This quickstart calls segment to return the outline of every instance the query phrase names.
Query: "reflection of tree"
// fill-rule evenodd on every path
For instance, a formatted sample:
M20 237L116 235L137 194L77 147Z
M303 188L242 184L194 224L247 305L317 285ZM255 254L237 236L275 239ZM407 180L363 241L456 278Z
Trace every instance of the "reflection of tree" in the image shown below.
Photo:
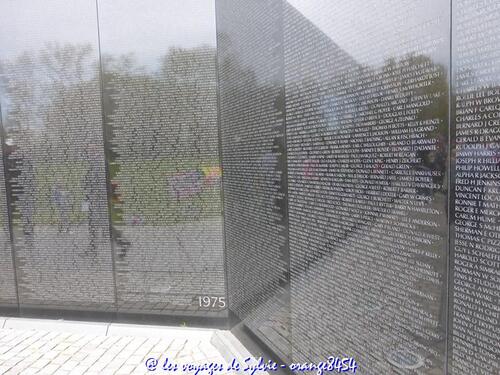
M221 6L220 18L222 27L218 32L218 63L219 75L221 138L223 158L226 248L228 260L229 298L231 310L254 332L272 344L272 348L284 358L289 356L289 332L288 259L286 213L286 153L284 149L285 125L284 117L285 113L283 79L283 51L279 41L281 24L276 16L281 3L272 1L255 2L241 1L230 1ZM233 14L239 14L237 21Z
M394 370L386 356L399 352L426 359L426 370L443 368L445 321L443 312L446 305L444 277L446 270L446 197L445 174L448 125L448 86L446 69L425 53L395 56L381 64L375 64L382 50L372 49L374 65L362 65L293 7L287 7L285 34L286 115L291 252L292 330L295 336L294 359L317 361L333 352L353 354L363 366L384 374ZM304 306L318 301L319 305L304 310ZM371 40L369 35L359 35L364 40Z
M313 256L306 252L294 257L294 279L311 278L327 264L332 275L329 281L335 287L329 298L338 299L342 290L349 290L351 306L343 311L334 308L324 320L334 322L335 329L345 329L345 335L338 336L335 346L323 341L310 352L313 360L327 354L327 350L352 351L359 353L360 361L383 371L386 365L376 364L370 355L383 348L390 354L394 348L413 352L432 361L432 366L441 367L441 356L434 354L444 350L444 288L446 229L444 204L446 188L444 184L446 157L448 92L445 68L426 56L411 55L388 61L381 67L358 66L354 63L328 72L332 76L310 77L309 81L287 88L287 96L301 100L295 108L306 108L309 103L319 100L322 105L314 107L310 117L317 116L317 127L302 137L299 122L286 123L289 137L304 145L312 143L312 147L299 148L288 153L294 165L309 165L308 174L294 166L289 174L309 188L304 196L311 205L291 226L306 233L314 227L315 239L321 243ZM291 196L291 211L298 210L297 196ZM364 343L361 347L352 341L352 337L361 337ZM413 220L428 221L431 225L415 225ZM427 317L425 321L414 320L417 313ZM301 87L307 87L309 95L301 95ZM349 318L364 317L351 325ZM431 256L422 254L423 243ZM315 329L321 331L327 328L320 324ZM433 278L427 277L429 268L433 273ZM316 227L327 219L328 225ZM294 110L290 117L298 116Z
M39 51L28 50L4 62L5 76L2 103L4 113L7 144L8 179L13 212L13 238L15 245L19 282L19 299L25 304L52 306L69 306L76 309L83 305L89 309L105 310L111 307L114 298L111 268L111 244L109 240L109 221L107 201L98 61L97 51L90 46L49 43Z
M7 203L7 191L5 181L5 172L3 158L5 151L5 146L2 142L0 149L2 153L2 159L0 162L0 205L2 209L0 212L0 271L0 305L12 305L17 302L15 280L13 269L12 252L10 237L8 214ZM4 70L2 62L0 60L0 99L3 95ZM2 123L2 109L0 104L0 140L3 142L5 135Z
M104 79L106 101L109 126L107 130L112 144L112 159L111 172L120 200L115 199L115 214L125 213L127 219L137 222L162 223L196 219L196 217L220 215L220 208L216 177L218 167L215 62L215 49L210 47L200 47L191 49L171 48L167 54L160 59L159 71L151 72L137 65L132 56L113 57L108 55L103 58L105 70ZM183 185L180 189L193 191L192 183L204 185L201 190L184 199L171 194L172 184ZM196 172L200 180L192 182Z
M90 45L77 45L50 43L40 51L26 51L11 60L3 62L5 72L3 84L6 137L12 145L9 160L11 173L10 178L15 190L24 194L15 194L14 199L17 212L22 213L24 221L39 221L44 223L58 221L57 208L52 199L53 186L58 183L67 191L70 198L69 217L73 222L82 220L84 214L80 210L86 187L82 181L90 165L86 153L92 147L101 159L103 164L101 119L98 68L95 53Z

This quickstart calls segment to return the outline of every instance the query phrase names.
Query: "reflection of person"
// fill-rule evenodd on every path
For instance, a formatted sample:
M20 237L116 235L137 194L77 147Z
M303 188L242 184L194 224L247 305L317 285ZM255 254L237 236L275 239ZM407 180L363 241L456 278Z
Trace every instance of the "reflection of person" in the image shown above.
M29 249L34 249L34 222L35 200L32 190L32 186L28 185L29 186L23 186L23 192L22 199L19 200L22 220L22 225L25 242L25 246ZM26 179L26 181L30 181L32 185L35 180L34 166L28 155L22 161L22 172Z
M119 230L117 226L112 224L111 227L112 237L115 242L116 247L120 249L117 255L121 258L125 257L131 245L130 241L126 240L121 230ZM116 203L121 203L122 199L118 191L118 182L112 182L111 187L112 201ZM132 223L135 224L137 223Z
M433 159L433 169L444 173L442 173L433 177L433 182L442 186L445 182L445 175L444 171L446 170L447 164L447 139L444 135L440 134L438 137L438 147Z
M120 258L124 258L127 254L128 251L131 246L131 242L124 238L122 231L118 230L115 226L112 226L112 235L120 249L120 251L118 254Z
M67 232L69 229L69 193L64 190L62 182L58 180L54 185L52 191L52 200L55 205L57 209L58 217L58 232Z
M88 220L89 242L89 248L85 253L94 257L97 257L98 247L98 242L99 238L98 234L99 228L99 217L106 208L100 196L100 189L99 191L101 176L99 171L102 166L102 161L99 155L97 146L93 144L89 144L86 151L86 157L89 164L83 183L88 210L87 214Z
M201 193L202 189L203 176L202 172L197 170L193 171L180 172L168 178L168 183L170 194L178 200L180 199L193 197Z
M171 176L167 177L167 188L170 194L177 202L176 206L180 207L180 214L188 218L197 217L201 215L203 208L203 203L201 200L201 194L203 190L203 182L204 180L202 171L198 170L193 170L189 171L179 172Z

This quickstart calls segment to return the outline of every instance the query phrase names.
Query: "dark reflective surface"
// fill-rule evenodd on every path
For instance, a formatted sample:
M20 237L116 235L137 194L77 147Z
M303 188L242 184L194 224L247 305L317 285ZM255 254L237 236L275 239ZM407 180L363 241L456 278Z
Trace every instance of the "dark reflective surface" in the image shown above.
M17 295L14 266L13 262L8 210L4 168L4 161L3 157L0 163L0 308L12 309L11 308L17 309ZM3 85L0 82L0 94L2 91ZM0 74L2 74L2 67L0 64ZM1 147L3 152L5 146ZM2 151L2 157L4 154Z
M101 112L95 3L81 0L72 2L49 0L42 4L31 1L4 1L0 6L0 54L3 70L2 106L7 174L11 192L10 201L21 308L38 307L83 310L109 310L114 305L114 289L109 231Z
M380 372L430 373L444 371L446 316L448 91L449 48L449 3L432 1L369 3L303 1L246 3L219 1L217 10L218 22L221 129L222 133L230 307L254 333L282 356L301 361L319 361L331 355L355 355L363 373ZM288 181L289 234L281 224L286 222L286 207L281 202ZM286 119L286 149L283 145L283 113ZM290 296L287 291L289 263L291 268ZM285 81L285 108L283 104L283 72ZM353 32L354 23L360 30Z
M446 318L447 214L447 173L449 1L332 1L289 0L285 12L285 68L291 273L292 347L294 360L324 360L330 355L355 357L362 374L416 373L421 374L442 373L444 366Z
M452 117L455 121L452 153L454 164L452 225L451 229L452 251L451 317L449 354L450 374L500 374L500 73L500 62L498 33L500 10L499 4L486 1L470 1L459 0L453 3L453 84Z
M290 357L287 229L286 212L286 182L284 113L282 23L282 2L273 0L255 2L242 0L225 0L217 2L217 21L221 136L223 159L226 251L230 309L261 339L284 358Z
M0 105L2 117L2 162L0 166L0 307L28 309L114 312L161 320L172 314L207 321L204 317L226 318L227 306L249 329L285 361L322 361L331 355L355 357L361 374L499 374L500 174L500 75L497 31L500 9L494 1L454 1L450 45L450 0L278 0L158 1L3 0L0 5ZM224 232L222 219L220 151L224 173ZM453 69L451 100L449 93L450 46Z
M226 300L224 272L221 197L221 174L218 145L215 30L214 1L194 0L163 3L151 0L144 2L99 0L99 14L106 124L106 132L110 148L108 153L112 193L112 213L118 304L118 312L218 316L225 314Z

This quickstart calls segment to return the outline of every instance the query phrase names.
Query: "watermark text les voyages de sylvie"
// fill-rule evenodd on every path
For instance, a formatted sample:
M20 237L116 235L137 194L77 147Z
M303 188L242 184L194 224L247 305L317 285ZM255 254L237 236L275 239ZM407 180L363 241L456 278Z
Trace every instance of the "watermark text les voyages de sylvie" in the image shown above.
M189 364L191 363L178 364L167 358L161 361L155 358L150 358L146 360L145 364L148 371L153 372L179 372L191 375L216 375L217 373L240 372L250 375L254 375L264 372L275 372L281 369L288 369L295 373L314 373L317 375L324 375L327 373L356 373L358 366L354 358L350 357L342 358L330 356L326 361L315 363L294 363L287 365L278 363L271 360L265 361L262 357L255 359L250 357L245 359L242 364L236 359L232 359L229 365L221 363Z

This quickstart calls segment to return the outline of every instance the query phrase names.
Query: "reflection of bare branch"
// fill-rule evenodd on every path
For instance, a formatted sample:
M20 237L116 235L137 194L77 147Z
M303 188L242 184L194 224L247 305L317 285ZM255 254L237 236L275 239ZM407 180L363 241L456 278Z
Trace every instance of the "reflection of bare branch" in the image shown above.
M61 84L74 83L88 78L89 74L89 67L93 68L92 46L88 44L82 45L76 45L66 44L62 46L58 43L48 43L45 49L41 50L39 54L39 61L54 84L57 83Z

